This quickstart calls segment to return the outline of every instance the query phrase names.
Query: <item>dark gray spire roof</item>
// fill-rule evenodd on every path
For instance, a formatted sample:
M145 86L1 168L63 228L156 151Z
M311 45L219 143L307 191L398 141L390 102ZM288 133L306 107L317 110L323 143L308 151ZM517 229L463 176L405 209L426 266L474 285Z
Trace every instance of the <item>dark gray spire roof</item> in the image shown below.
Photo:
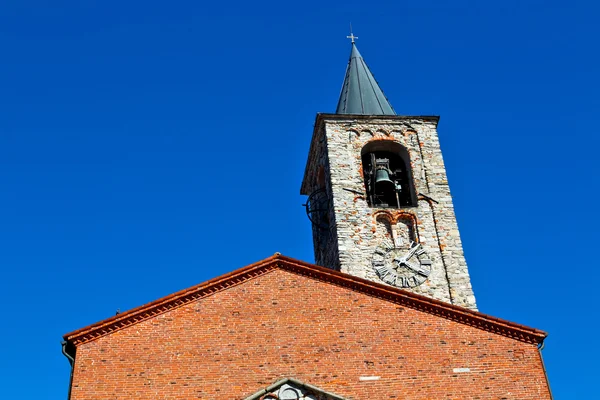
M384 115L396 115L391 105L376 81L354 43L352 43L352 48L350 57L336 112L338 114Z

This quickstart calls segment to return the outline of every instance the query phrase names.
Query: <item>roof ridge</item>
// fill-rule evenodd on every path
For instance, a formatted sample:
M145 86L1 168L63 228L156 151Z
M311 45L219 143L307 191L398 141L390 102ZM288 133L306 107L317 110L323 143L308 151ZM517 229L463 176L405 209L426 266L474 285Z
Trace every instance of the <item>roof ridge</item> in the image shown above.
M504 336L525 342L539 344L548 336L546 332L454 305L396 288L357 277L281 255L277 253L270 257L234 271L164 297L109 318L63 335L64 340L75 346L92 341L98 338L205 297L239 284L279 268L330 283L349 288L423 312L435 315Z

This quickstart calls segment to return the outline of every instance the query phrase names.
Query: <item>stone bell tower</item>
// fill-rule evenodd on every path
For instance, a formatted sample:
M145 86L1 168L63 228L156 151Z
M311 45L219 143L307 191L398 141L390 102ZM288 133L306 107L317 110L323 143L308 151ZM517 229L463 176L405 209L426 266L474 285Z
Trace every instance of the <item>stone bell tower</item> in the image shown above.
M396 114L364 61L353 40L350 57L336 113L317 115L301 190L301 194L308 195L307 212L313 224L313 238L316 264L349 274L397 287L456 305L476 310L476 304L464 255L437 133L438 116L400 116Z

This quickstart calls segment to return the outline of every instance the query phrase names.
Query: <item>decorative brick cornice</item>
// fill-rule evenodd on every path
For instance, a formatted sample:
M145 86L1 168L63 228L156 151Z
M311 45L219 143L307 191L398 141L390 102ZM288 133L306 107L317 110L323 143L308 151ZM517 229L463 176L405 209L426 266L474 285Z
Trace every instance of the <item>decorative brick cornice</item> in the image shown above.
M75 347L161 314L237 285L278 268L363 293L413 309L527 343L538 344L542 343L547 334L543 331L497 318L474 311L364 279L276 254L266 259L192 287L173 294L70 333L64 335L64 339L71 345Z

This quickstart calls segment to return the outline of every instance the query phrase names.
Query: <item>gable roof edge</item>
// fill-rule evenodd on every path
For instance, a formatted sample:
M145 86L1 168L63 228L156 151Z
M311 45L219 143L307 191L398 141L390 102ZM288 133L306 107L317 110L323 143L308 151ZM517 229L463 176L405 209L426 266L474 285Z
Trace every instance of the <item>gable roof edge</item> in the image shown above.
M541 344L547 335L546 332L454 305L396 288L290 258L277 253L271 257L183 290L112 317L66 334L62 337L71 345L77 346L182 306L199 299L213 294L279 268L351 289L427 313L517 340L533 344Z
M194 300L217 292L246 280L248 277L243 275L251 274L256 271L260 272L269 269L274 269L279 256L278 252L275 255L247 266L219 276L194 286L179 291L111 317L63 335L63 339L71 344L78 345L113 332L184 305ZM235 279L244 276L239 280Z

